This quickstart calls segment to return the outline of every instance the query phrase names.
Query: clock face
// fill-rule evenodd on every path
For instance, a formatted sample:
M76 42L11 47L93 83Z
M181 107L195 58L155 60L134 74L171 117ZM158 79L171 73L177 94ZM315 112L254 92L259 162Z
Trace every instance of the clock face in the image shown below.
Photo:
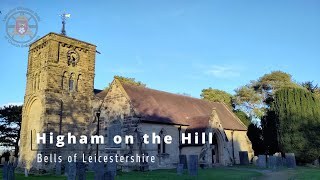
M80 58L78 53L74 50L70 50L67 52L68 64L69 65L76 66L79 61L79 57Z

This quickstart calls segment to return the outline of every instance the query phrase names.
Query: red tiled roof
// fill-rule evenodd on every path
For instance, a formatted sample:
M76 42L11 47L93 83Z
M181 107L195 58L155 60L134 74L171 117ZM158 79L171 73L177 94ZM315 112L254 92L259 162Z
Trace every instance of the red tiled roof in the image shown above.
M215 107L216 110L222 125L224 129L247 130L247 129L240 121L224 104L215 102L209 102L204 100L181 95L166 92L138 86L125 83L121 82L122 86L129 97L132 105L136 112L143 120L148 122L163 123L176 124L187 125L191 128L194 129L194 128L201 129L208 127L209 120L212 112ZM105 97L106 92L102 91L96 95L100 98L102 93Z
M151 122L155 122L177 124L189 125L189 128L201 128L208 127L209 119L213 109L215 108L224 129L247 130L247 129L240 121L224 104L220 103L216 103L210 102L200 99L190 97L147 88L124 83L120 83L129 97L132 105L138 114L137 115L141 116L145 120Z

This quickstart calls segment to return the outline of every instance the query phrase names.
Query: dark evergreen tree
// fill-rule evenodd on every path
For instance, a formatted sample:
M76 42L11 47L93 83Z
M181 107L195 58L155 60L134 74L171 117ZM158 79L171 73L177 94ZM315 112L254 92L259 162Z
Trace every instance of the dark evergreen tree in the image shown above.
M15 156L17 156L19 151L19 146L18 144L20 136L20 131L22 116L22 106L15 106L9 105L11 106L6 106L2 108L0 108L0 144L1 146L10 147L14 147L15 149Z
M319 139L315 140L320 131L319 132L320 116L320 102L312 93L300 88L285 88L276 92L270 109L262 122L265 143L267 146L267 151L270 153L275 153L278 147L281 152L294 152L298 162L303 163L311 162L319 156L320 152L320 146Z
M252 144L252 149L254 150L254 154L257 156L258 155L265 154L266 152L266 148L263 139L263 135L261 127L257 126L259 125L253 124L251 123L248 127L247 135L250 140Z

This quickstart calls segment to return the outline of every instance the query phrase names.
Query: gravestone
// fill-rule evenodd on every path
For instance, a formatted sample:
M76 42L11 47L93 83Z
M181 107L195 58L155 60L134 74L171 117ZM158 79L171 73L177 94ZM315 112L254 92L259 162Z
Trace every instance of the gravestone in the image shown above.
M88 170L90 171L94 171L95 164L93 163L89 163L88 166Z
M16 157L14 156L14 152L10 152L9 161L11 163L15 163L16 161Z
M17 165L13 163L9 163L8 166L8 173L7 177L8 175L8 180L14 180L15 178L15 174L14 173L16 166Z
M29 174L27 167L26 169L25 167L24 172L25 177L28 177L28 172Z
M76 165L73 161L72 163L69 163L68 168L68 177L67 175L68 179L69 180L76 180Z
M282 167L283 165L283 158L278 156L276 156L276 166L278 167Z
M76 174L78 178L76 179L79 180L86 180L86 168L84 163L82 162L77 162L76 165L77 171L76 169Z
M108 171L107 170L104 174L104 179L102 180L114 180L115 178L114 174L112 172Z
M252 160L253 165L257 165L258 163L258 157L256 156L254 156Z
M199 165L198 160L198 155L189 155L188 166L188 171L190 176L197 176L198 174L198 169Z
M288 168L296 168L296 162L294 153L285 153L286 160L286 164Z
M8 164L9 163L5 162L4 161L3 166L2 179L4 180L8 180L8 173L9 169Z
M102 163L94 163L94 180L104 180L105 175L104 164Z
M60 161L59 163L58 161L55 165L55 172L56 176L61 176L61 169L62 169Z
M117 168L117 163L115 161L109 162L108 160L107 167L107 172L111 174L112 177L115 177L116 176ZM114 157L116 155L113 154L109 155Z
M187 159L186 155L179 155L179 163L184 165L184 169L185 169L189 168L187 167L188 163L187 165Z
M268 161L268 168L275 169L277 168L277 157L275 156L269 156Z
M266 155L259 155L258 158L258 167L261 168L266 168Z
M184 168L184 164L178 164L177 169L177 175L182 175L183 173Z
M318 159L314 161L313 164L314 166L319 167L319 163L320 165L319 160L320 159Z
M246 151L239 151L240 165L249 165L249 163L248 152Z
M65 163L64 166L64 172L65 176L68 176L69 167L69 163Z
M2 166L5 162L5 157L2 157L1 160L1 161Z

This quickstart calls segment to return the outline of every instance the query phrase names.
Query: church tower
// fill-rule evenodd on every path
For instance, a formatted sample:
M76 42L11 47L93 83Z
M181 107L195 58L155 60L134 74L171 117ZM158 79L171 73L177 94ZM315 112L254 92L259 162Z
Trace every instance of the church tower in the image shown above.
M40 163L36 162L37 154L48 155L52 153L56 153L75 152L81 148L73 146L71 150L67 147L63 148L57 148L55 143L51 145L47 144L36 144L36 133L46 133L47 142L48 140L49 132L53 132L55 136L60 134L65 135L69 132L75 135L86 135L90 134L88 127L93 118L92 105L94 84L95 62L96 46L92 44L85 42L59 34L54 33L50 33L30 45L28 58L27 81L23 109L20 143L19 166L29 169L33 168L40 169L51 165L44 163Z

